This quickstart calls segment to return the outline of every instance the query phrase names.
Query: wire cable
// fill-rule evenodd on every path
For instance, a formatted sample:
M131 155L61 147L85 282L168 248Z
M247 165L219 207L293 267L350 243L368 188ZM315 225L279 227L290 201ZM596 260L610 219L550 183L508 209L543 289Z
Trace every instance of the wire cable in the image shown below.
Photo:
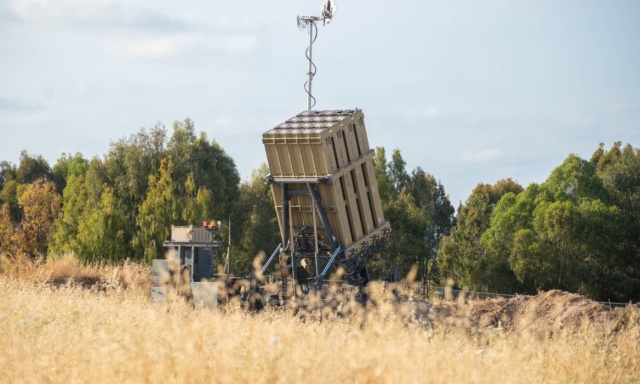
M303 87L305 91L312 100L311 108L315 107L316 101L315 97L311 93L308 86L309 82L312 81L317 72L317 68L315 64L312 60L309 54L311 47L316 40L318 35L318 29L316 25L315 21L309 21L308 23L304 23L301 27L300 23L298 26L300 30L304 30L306 28L312 28L312 26L315 26L315 33L310 46L305 50L305 55L312 67L312 69L309 80L305 82Z

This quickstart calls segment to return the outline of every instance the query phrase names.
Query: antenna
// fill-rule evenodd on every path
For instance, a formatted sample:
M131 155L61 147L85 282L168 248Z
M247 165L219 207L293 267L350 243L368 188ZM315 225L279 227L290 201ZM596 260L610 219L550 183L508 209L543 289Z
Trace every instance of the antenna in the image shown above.
M317 68L312 60L312 46L317 37L317 29L316 22L322 20L324 25L329 24L337 11L337 7L334 0L325 0L321 10L322 16L297 16L297 25L300 30L309 29L309 46L307 49L305 54L308 60L308 70L307 74L308 78L304 85L305 92L307 93L307 111L311 111L311 108L316 104L316 100L312 95L312 81L317 71Z

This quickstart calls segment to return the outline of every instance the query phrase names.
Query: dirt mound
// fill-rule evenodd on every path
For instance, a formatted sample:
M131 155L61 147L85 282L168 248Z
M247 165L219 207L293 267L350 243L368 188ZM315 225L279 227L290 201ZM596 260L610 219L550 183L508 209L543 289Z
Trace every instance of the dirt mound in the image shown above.
M477 329L490 328L497 328L520 333L525 332L540 337L551 337L557 334L578 332L587 328L595 328L599 331L606 333L610 332L610 325L614 315L610 308L604 305L588 299L580 295L557 290L553 290L533 296L519 296L509 299L499 298L483 301L473 301L468 304L468 316L473 328Z

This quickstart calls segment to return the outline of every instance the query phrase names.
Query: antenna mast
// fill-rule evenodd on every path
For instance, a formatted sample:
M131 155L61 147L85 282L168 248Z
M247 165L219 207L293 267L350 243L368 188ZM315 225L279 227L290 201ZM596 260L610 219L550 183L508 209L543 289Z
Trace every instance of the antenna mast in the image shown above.
M306 51L306 56L308 60L307 82L305 83L304 88L307 95L307 111L311 111L317 100L312 96L312 81L317 71L317 68L312 60L312 47L317 37L317 21L323 21L323 25L329 24L337 10L337 7L334 0L325 0L325 1L322 7L322 16L297 16L297 22L299 30L309 29L309 46Z

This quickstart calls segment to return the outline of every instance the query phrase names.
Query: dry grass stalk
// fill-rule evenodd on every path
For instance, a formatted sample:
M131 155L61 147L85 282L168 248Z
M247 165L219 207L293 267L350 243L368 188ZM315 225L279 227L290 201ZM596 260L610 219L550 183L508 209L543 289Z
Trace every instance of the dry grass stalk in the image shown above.
M349 317L313 316L288 309L269 309L259 313L250 313L228 305L216 311L194 309L182 300L171 300L167 306L154 306L150 302L142 267L128 265L102 268L84 267L62 260L59 265L40 264L41 271L29 270L18 277L0 274L0 371L5 379L18 382L183 382L258 383L295 382L415 383L430 382L637 382L640 378L640 315L634 308L608 315L577 297L561 292L550 292L529 298L481 302L432 304L411 300L399 302L386 290L374 285L372 297L376 303L366 311L355 306ZM97 277L99 282L88 290L82 280L68 279L71 271ZM535 331L545 322L553 332L543 331L544 339ZM54 276L67 276L65 284L55 284ZM541 317L538 324L533 314Z

